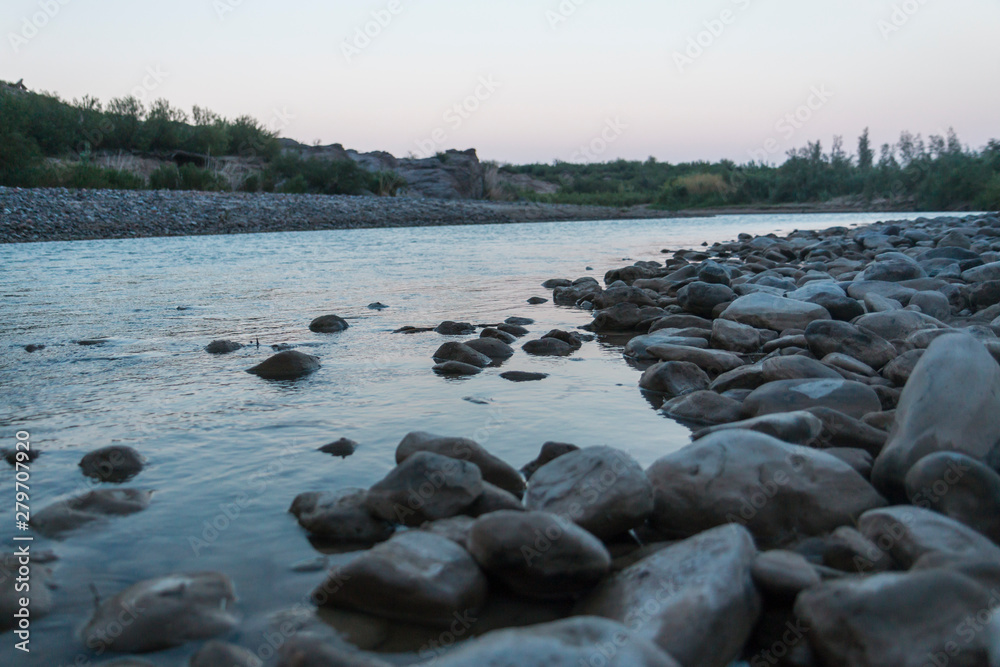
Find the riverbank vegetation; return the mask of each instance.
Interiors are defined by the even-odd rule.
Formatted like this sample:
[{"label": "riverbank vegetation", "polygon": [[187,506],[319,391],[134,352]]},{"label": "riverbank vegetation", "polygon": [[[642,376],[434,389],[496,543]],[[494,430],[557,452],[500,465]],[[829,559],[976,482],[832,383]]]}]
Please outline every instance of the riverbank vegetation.
[{"label": "riverbank vegetation", "polygon": [[[148,104],[135,97],[116,98],[105,104],[89,96],[69,103],[52,94],[32,92],[0,81],[0,186],[97,188],[394,195],[406,184],[396,173],[367,171],[353,161],[306,158],[292,151],[283,151],[276,132],[248,115],[229,120],[196,105],[189,114],[161,99]],[[507,188],[503,197],[551,203],[612,206],[646,205],[665,210],[770,206],[840,202],[846,207],[939,210],[1000,210],[1000,141],[994,140],[978,150],[963,145],[954,132],[926,138],[904,132],[895,144],[885,144],[876,152],[866,129],[850,154],[838,136],[827,151],[819,140],[789,153],[781,164],[720,162],[667,163],[655,160],[577,164],[557,161],[551,164],[505,165],[499,168],[501,176],[527,177],[536,187]]]},{"label": "riverbank vegetation", "polygon": [[[105,104],[91,97],[67,102],[52,94],[34,93],[0,81],[0,185],[19,187],[52,187],[221,191],[230,190],[329,194],[394,194],[402,184],[394,175],[368,172],[352,162],[329,163],[282,152],[276,133],[249,115],[230,120],[195,105],[190,115],[161,99],[147,105],[134,96],[114,99]],[[151,167],[144,170],[138,164],[144,159]]]},{"label": "riverbank vegetation", "polygon": [[882,145],[877,157],[866,131],[860,136],[855,154],[848,154],[841,139],[836,137],[828,152],[818,140],[790,153],[780,166],[755,162],[739,165],[730,161],[669,164],[651,158],[644,162],[621,160],[598,164],[572,164],[563,162],[503,167],[509,174],[522,174],[559,186],[557,193],[527,195],[533,199],[544,202],[624,206],[646,204],[665,209],[678,209],[818,203],[841,199],[857,204],[876,201],[897,208],[932,210],[967,209],[1000,210],[1000,141],[994,140],[978,151],[964,146],[954,132],[926,139],[904,131],[897,143]]}]

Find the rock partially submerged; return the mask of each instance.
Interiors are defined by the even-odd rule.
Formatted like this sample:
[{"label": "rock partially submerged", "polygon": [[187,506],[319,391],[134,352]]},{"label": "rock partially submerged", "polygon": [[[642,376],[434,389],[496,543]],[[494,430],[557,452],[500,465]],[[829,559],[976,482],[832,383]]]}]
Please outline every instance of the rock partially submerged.
[{"label": "rock partially submerged", "polygon": [[289,510],[298,520],[300,525],[310,533],[327,541],[339,544],[371,545],[389,539],[395,531],[393,524],[372,514],[366,506],[368,492],[363,489],[352,489],[348,488],[333,492],[313,492],[302,494],[296,497]]},{"label": "rock partially submerged", "polygon": [[316,333],[324,333],[326,334],[339,333],[348,329],[349,325],[347,321],[336,315],[327,315],[316,318],[309,325],[310,330]]},{"label": "rock partially submerged", "polygon": [[238,620],[232,608],[236,599],[232,584],[224,574],[210,573],[178,574],[140,582],[119,593],[99,606],[81,633],[84,643],[91,650],[137,653],[143,653],[171,648],[192,641],[211,638],[227,632],[236,626]]},{"label": "rock partially submerged", "polygon": [[250,368],[247,372],[268,380],[292,380],[304,377],[314,372],[320,368],[320,361],[317,357],[294,350],[288,350],[275,355],[258,365]]},{"label": "rock partially submerged", "polygon": [[425,451],[419,451],[408,457],[382,480],[371,487],[365,500],[365,507],[376,517],[388,522],[417,527],[428,521],[453,517],[466,511],[483,493],[482,474],[475,464]]},{"label": "rock partially submerged", "polygon": [[244,347],[242,344],[228,340],[215,340],[210,343],[204,348],[207,353],[215,355],[222,355],[231,353],[239,350]]},{"label": "rock partially submerged", "polygon": [[331,606],[363,611],[377,616],[419,624],[446,627],[455,620],[455,615],[466,613],[475,615],[485,602],[487,593],[487,580],[467,551],[449,539],[424,531],[410,531],[402,533],[362,554],[346,565],[333,571],[325,583],[313,593],[314,602],[322,606]]},{"label": "rock partially submerged", "polygon": [[125,446],[109,446],[86,454],[79,463],[82,473],[86,476],[104,482],[120,483],[125,482],[133,478],[141,472],[144,466],[145,460],[135,449]]},{"label": "rock partially submerged", "polygon": [[151,500],[153,492],[133,489],[98,489],[49,505],[32,516],[30,524],[39,533],[48,537],[58,537],[87,525],[104,521],[110,517],[125,516],[140,512],[147,508]]}]

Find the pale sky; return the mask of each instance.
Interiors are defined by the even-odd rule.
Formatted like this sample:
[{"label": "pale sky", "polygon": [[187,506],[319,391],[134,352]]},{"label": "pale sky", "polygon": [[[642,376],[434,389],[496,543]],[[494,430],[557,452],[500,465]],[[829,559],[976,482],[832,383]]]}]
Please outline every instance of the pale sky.
[{"label": "pale sky", "polygon": [[[895,140],[902,129],[933,135],[953,126],[963,141],[976,149],[1000,134],[1000,4],[995,0],[691,0],[298,0],[282,2],[259,0],[4,0],[0,15],[0,77],[72,99],[89,94],[105,101],[137,91],[150,100],[161,96],[187,111],[196,103],[230,117],[248,113],[301,142],[340,143],[363,151],[386,150],[398,156],[474,147],[482,158],[511,163],[656,158],[663,161],[782,159],[786,150],[820,138],[828,149],[833,135],[842,134],[850,151],[866,125],[875,144]],[[356,36],[367,27],[373,36],[367,44]]]}]

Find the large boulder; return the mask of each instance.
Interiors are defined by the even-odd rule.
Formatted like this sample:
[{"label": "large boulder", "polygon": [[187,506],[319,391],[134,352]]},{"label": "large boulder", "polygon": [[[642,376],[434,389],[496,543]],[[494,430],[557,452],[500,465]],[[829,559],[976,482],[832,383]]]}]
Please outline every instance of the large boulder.
[{"label": "large boulder", "polygon": [[279,353],[259,364],[247,370],[247,372],[267,380],[294,380],[309,375],[320,368],[320,361],[318,357],[300,352],[296,350],[288,350]]},{"label": "large boulder", "polygon": [[914,505],[931,509],[973,528],[1000,545],[1000,476],[992,469],[976,460],[956,452],[940,452],[923,458],[912,467],[905,478],[905,486],[909,500]]},{"label": "large boulder", "polygon": [[501,511],[490,514],[477,520],[469,532],[467,548],[482,569],[519,595],[543,600],[572,599],[589,590],[610,571],[611,557],[603,543],[591,534],[568,520],[550,513],[538,512]]},{"label": "large boulder", "polygon": [[132,653],[142,653],[167,649],[192,641],[208,639],[232,630],[239,622],[232,609],[235,602],[235,595],[231,581],[224,574],[209,573],[177,574],[137,583],[100,604],[82,631],[83,643],[92,650]]},{"label": "large boulder", "polygon": [[431,452],[421,451],[409,457],[382,480],[371,487],[365,500],[365,507],[376,517],[389,522],[411,526],[419,526],[425,522],[455,516],[464,512],[484,493],[481,470],[473,463],[439,455]]},{"label": "large boulder", "polygon": [[576,613],[604,617],[632,625],[637,635],[654,642],[687,667],[725,667],[740,656],[760,613],[761,601],[751,578],[751,568],[757,552],[752,538],[742,527],[731,525],[717,528],[654,553],[608,578],[576,607]]},{"label": "large boulder", "polygon": [[466,438],[440,436],[424,432],[410,432],[397,447],[395,455],[397,464],[401,464],[418,452],[424,451],[473,463],[481,470],[483,480],[520,497],[524,494],[525,483],[520,473],[510,465],[490,453],[476,441]]},{"label": "large boulder", "polygon": [[843,525],[851,525],[866,511],[884,506],[885,502],[865,479],[847,463],[823,452],[789,444],[764,434],[743,430],[732,430],[711,434],[682,449],[655,462],[646,472],[653,486],[655,504],[651,519],[653,526],[668,535],[684,537],[727,523],[738,522],[748,528],[761,548],[777,548],[792,544],[804,537],[823,535]]},{"label": "large boulder", "polygon": [[368,493],[365,489],[344,489],[334,492],[312,492],[301,494],[295,498],[289,512],[295,516],[301,526],[315,536],[332,542],[363,545],[376,543],[389,539],[394,532],[393,524],[372,515],[365,505]]},{"label": "large boulder", "polygon": [[897,356],[897,350],[886,340],[870,332],[862,330],[846,322],[834,321],[817,321],[810,324],[805,330],[805,336],[811,352],[820,359],[834,353],[845,354],[877,370],[889,363]]},{"label": "large boulder", "polygon": [[643,524],[653,508],[652,487],[638,463],[624,451],[608,447],[590,447],[568,453],[542,466],[531,478],[525,499],[527,509],[553,513],[569,519],[600,538],[609,538],[617,536]]},{"label": "large boulder", "polygon": [[588,617],[573,617],[555,622],[490,632],[463,645],[435,661],[436,667],[466,667],[472,665],[487,667],[579,667],[583,665],[601,665],[605,667],[681,667],[678,663],[655,644],[624,625],[604,618]]},{"label": "large boulder", "polygon": [[424,625],[445,626],[454,621],[456,614],[469,613],[475,615],[486,600],[488,582],[474,560],[465,549],[448,539],[426,531],[411,531],[402,533],[362,554],[344,566],[331,572],[329,579],[313,593],[313,600],[319,605],[363,611],[380,617]]},{"label": "large boulder", "polygon": [[815,379],[787,380],[768,383],[756,389],[744,400],[743,411],[747,418],[777,413],[797,411],[817,407],[824,407],[833,409],[858,419],[869,413],[882,411],[881,403],[876,392],[868,385],[842,379]]},{"label": "large boulder", "polygon": [[904,480],[910,468],[925,456],[941,451],[959,451],[996,469],[1000,461],[1000,421],[996,417],[1000,412],[1000,367],[983,345],[971,336],[960,334],[948,334],[938,338],[930,345],[912,373],[900,398],[895,421],[888,442],[876,461],[872,479],[878,489],[893,500],[905,500]]},{"label": "large boulder", "polygon": [[990,603],[990,594],[971,579],[952,571],[939,569],[910,573],[885,573],[863,578],[847,578],[811,588],[798,596],[794,614],[806,624],[805,635],[820,664],[850,667],[927,667],[933,665],[976,667],[990,665],[989,648],[994,642],[991,631],[981,625],[975,627],[977,613],[995,608],[996,598]]},{"label": "large boulder", "polygon": [[826,309],[818,305],[765,293],[754,293],[736,299],[722,314],[721,318],[761,329],[768,329],[780,332],[789,329],[804,329],[812,322],[818,320],[828,320],[832,317]]}]

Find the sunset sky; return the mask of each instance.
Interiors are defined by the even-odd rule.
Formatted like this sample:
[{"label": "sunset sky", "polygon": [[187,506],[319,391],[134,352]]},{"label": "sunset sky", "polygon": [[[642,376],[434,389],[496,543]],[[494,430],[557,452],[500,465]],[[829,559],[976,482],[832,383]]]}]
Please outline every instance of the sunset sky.
[{"label": "sunset sky", "polygon": [[716,0],[684,3],[670,0],[456,0],[369,1],[161,0],[139,3],[122,0],[7,0],[2,11],[1,78],[73,99],[89,94],[104,100],[136,93],[149,100],[162,96],[178,107],[206,106],[230,117],[248,113],[299,142],[341,143],[350,148],[422,155],[447,148],[477,148],[481,157],[510,163],[655,158],[671,162],[720,159],[781,161],[786,150],[820,138],[828,148],[833,135],[842,134],[850,150],[866,125],[875,144],[895,140],[902,129],[937,135],[952,125],[964,142],[977,149],[999,134],[1000,4],[993,0],[840,0],[834,4],[792,0]]}]

